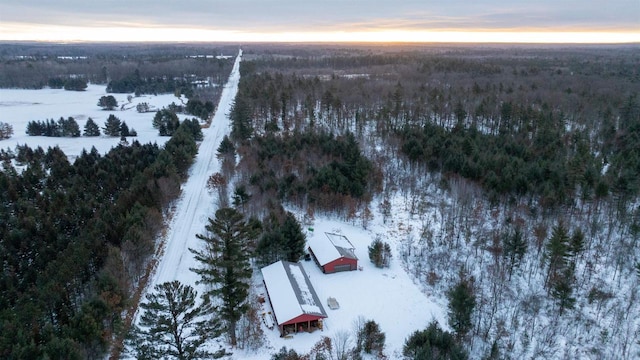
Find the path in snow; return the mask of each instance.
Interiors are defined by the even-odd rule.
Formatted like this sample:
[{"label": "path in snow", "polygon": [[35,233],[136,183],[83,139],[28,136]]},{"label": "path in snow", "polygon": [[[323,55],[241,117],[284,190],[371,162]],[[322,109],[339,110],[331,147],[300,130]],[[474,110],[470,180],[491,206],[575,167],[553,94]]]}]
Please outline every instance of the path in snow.
[{"label": "path in snow", "polygon": [[213,217],[215,209],[212,196],[208,191],[206,185],[209,175],[220,171],[220,165],[216,155],[216,150],[225,134],[229,134],[230,126],[228,116],[237,92],[240,77],[239,68],[242,54],[240,50],[228,80],[222,92],[219,104],[209,128],[203,129],[204,138],[200,145],[195,161],[190,170],[188,179],[183,186],[181,195],[176,205],[175,211],[166,238],[166,242],[162,258],[146,289],[147,292],[152,291],[155,285],[168,281],[178,280],[195,288],[202,294],[202,290],[195,284],[199,277],[189,269],[199,266],[188,248],[199,248],[200,240],[196,238],[196,234],[203,233],[209,217]]}]

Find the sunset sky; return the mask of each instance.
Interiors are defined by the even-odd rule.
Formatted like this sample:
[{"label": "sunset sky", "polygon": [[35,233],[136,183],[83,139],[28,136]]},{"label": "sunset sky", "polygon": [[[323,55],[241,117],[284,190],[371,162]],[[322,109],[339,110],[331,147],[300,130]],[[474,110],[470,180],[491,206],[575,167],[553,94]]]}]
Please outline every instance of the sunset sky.
[{"label": "sunset sky", "polygon": [[461,0],[434,1],[430,0],[403,0],[387,1],[365,0],[318,0],[314,1],[270,0],[104,0],[98,1],[76,0],[0,0],[0,40],[93,41],[225,41],[233,42],[270,41],[318,42],[325,41],[444,42],[535,42],[619,43],[640,42],[640,0],[481,0],[477,1]]}]

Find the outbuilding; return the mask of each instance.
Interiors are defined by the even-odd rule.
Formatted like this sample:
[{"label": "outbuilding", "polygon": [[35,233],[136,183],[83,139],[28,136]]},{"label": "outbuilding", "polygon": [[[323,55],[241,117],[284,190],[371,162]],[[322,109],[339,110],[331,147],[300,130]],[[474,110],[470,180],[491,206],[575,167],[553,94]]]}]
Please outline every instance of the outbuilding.
[{"label": "outbuilding", "polygon": [[266,290],[273,312],[275,319],[282,336],[303,331],[309,332],[322,328],[322,319],[328,317],[312,285],[301,264],[284,261],[279,261],[261,269]]},{"label": "outbuilding", "polygon": [[309,252],[318,266],[321,268],[324,273],[333,273],[343,271],[350,271],[358,269],[358,259],[355,254],[355,248],[347,238],[343,235],[332,233],[325,233],[325,236],[314,236],[309,241]]}]

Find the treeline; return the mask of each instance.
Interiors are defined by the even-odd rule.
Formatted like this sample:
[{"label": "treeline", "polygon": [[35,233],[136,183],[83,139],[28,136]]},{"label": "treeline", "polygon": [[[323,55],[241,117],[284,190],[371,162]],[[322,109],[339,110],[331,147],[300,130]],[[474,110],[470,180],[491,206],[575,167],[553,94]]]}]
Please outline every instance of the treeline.
[{"label": "treeline", "polygon": [[[78,137],[81,135],[79,125],[72,116],[66,119],[62,117],[57,121],[50,119],[44,121],[40,120],[29,121],[27,125],[26,134],[30,136],[63,137]],[[129,128],[125,121],[122,121],[114,115],[110,114],[105,122],[103,129],[105,135],[117,137],[134,137],[138,135],[134,128]],[[100,136],[101,132],[99,126],[94,122],[92,118],[88,118],[85,124],[83,135],[91,137],[96,136]]]},{"label": "treeline", "polygon": [[[462,176],[483,184],[492,202],[527,197],[547,209],[605,198],[612,194],[623,205],[640,191],[637,142],[640,108],[638,100],[640,74],[637,69],[638,61],[623,47],[612,50],[594,48],[569,51],[510,48],[500,52],[490,49],[449,49],[439,52],[432,49],[421,49],[398,53],[369,54],[356,51],[347,56],[334,49],[337,55],[321,57],[310,49],[307,57],[270,54],[243,63],[243,80],[247,79],[246,89],[235,102],[247,105],[254,122],[233,129],[243,137],[253,131],[260,134],[274,130],[303,132],[317,127],[332,131],[353,131],[355,135],[370,134],[400,151],[410,163],[424,167],[434,173]],[[612,93],[612,83],[620,90]]]},{"label": "treeline", "polygon": [[[2,151],[3,169],[0,173],[0,245],[0,260],[4,270],[0,278],[0,358],[31,359],[37,358],[66,359],[101,358],[115,335],[122,331],[122,313],[129,303],[133,286],[139,279],[155,246],[154,240],[163,223],[163,211],[169,202],[178,195],[180,185],[197,151],[192,129],[185,126],[178,129],[162,150],[155,144],[143,145],[135,141],[129,146],[119,145],[103,156],[94,149],[85,151],[71,164],[60,148],[36,149],[20,146],[15,153]],[[19,172],[12,167],[11,159],[25,168]]]},{"label": "treeline", "polygon": [[86,79],[82,78],[74,77],[64,78],[58,77],[50,78],[47,83],[49,87],[55,89],[59,89],[63,88],[66,90],[79,91],[83,91],[87,88],[88,84]]},{"label": "treeline", "polygon": [[174,93],[177,91],[185,93],[192,86],[184,79],[176,79],[163,77],[151,78],[141,78],[139,71],[136,70],[133,74],[130,74],[118,79],[112,80],[107,84],[107,92],[112,93],[135,93],[137,97],[142,94]]},{"label": "treeline", "polygon": [[223,53],[235,55],[238,47],[228,46],[189,45],[183,46],[152,45],[143,47],[120,44],[83,44],[73,45],[27,44],[1,44],[0,52],[0,88],[21,88],[38,89],[48,85],[58,89],[68,83],[70,87],[75,79],[84,81],[85,89],[87,83],[107,85],[112,80],[118,89],[128,88],[127,92],[135,92],[136,86],[132,87],[127,79],[138,74],[143,81],[139,84],[140,92],[150,94],[164,92],[174,92],[176,87],[174,78],[187,85],[187,91],[197,94],[201,91],[217,91],[212,89],[196,89],[190,81],[206,79],[215,86],[221,86],[226,80],[233,64],[233,59],[190,57],[199,54],[218,54]]},{"label": "treeline", "polygon": [[574,204],[578,200],[588,201],[606,198],[611,193],[619,199],[630,199],[638,195],[640,188],[640,150],[637,145],[640,138],[640,115],[638,101],[632,96],[621,110],[620,128],[606,128],[594,139],[586,129],[567,129],[565,115],[548,109],[535,110],[531,107],[526,108],[510,103],[502,103],[500,122],[497,134],[484,133],[472,124],[468,126],[465,112],[459,113],[456,125],[450,130],[430,122],[420,127],[407,127],[399,131],[402,151],[412,162],[426,165],[430,171],[456,174],[483,184],[494,201],[502,195],[539,197],[542,209]]},{"label": "treeline", "polygon": [[64,137],[78,137],[81,135],[79,126],[73,117],[69,117],[65,120],[62,116],[58,121],[52,119],[48,119],[44,121],[29,121],[27,125],[26,134],[30,136]]}]

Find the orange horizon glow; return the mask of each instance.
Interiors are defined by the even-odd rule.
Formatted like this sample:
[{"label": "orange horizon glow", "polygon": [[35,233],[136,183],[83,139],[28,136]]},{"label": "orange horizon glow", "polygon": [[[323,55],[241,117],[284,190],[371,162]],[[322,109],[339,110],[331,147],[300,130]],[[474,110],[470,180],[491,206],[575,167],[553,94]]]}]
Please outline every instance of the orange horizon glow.
[{"label": "orange horizon glow", "polygon": [[608,31],[590,30],[507,29],[501,30],[476,29],[444,30],[386,30],[278,32],[239,31],[231,30],[218,30],[191,28],[137,27],[101,27],[37,26],[21,24],[0,24],[0,40],[5,41],[81,42],[241,42],[328,43],[523,43],[560,44],[564,43],[585,44],[617,44],[640,43],[640,31],[612,30]]}]

